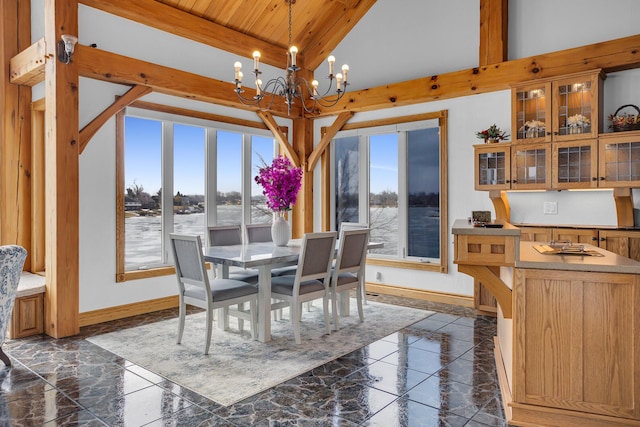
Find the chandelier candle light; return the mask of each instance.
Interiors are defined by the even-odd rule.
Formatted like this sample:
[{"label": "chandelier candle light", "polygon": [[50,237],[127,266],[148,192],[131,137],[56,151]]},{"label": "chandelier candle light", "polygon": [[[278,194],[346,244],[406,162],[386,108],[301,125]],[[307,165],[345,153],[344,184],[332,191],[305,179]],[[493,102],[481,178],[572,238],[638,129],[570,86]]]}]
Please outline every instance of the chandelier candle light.
[{"label": "chandelier candle light", "polygon": [[[298,48],[292,44],[292,5],[296,0],[287,0],[289,9],[288,35],[289,47],[287,54],[287,64],[285,75],[269,80],[264,84],[260,78],[261,72],[259,68],[260,52],[254,50],[253,55],[256,95],[250,98],[243,96],[242,82],[243,74],[241,70],[242,64],[238,61],[234,63],[235,73],[235,90],[240,101],[246,105],[257,105],[263,108],[270,108],[276,95],[283,97],[287,107],[288,115],[295,102],[295,98],[299,99],[302,106],[307,113],[312,113],[317,104],[327,108],[336,104],[346,92],[348,81],[349,66],[345,63],[342,67],[342,73],[334,74],[335,59],[332,55],[328,57],[329,71],[327,78],[330,82],[322,95],[318,93],[319,82],[314,79],[311,83],[296,74],[300,68],[297,64],[296,59]],[[335,94],[329,95],[335,78]],[[268,96],[268,105],[263,106],[261,102]]]}]

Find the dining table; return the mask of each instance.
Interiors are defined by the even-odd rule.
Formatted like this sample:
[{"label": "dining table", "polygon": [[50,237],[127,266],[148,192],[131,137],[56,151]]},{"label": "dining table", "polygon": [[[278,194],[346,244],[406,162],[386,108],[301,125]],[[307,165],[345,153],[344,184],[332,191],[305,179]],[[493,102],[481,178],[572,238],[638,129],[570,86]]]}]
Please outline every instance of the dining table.
[{"label": "dining table", "polygon": [[[285,246],[277,246],[270,242],[257,242],[223,246],[211,246],[202,248],[205,261],[216,265],[222,278],[229,278],[229,267],[239,267],[245,269],[258,269],[258,341],[263,342],[271,341],[271,274],[273,268],[296,265],[300,255],[302,239],[293,239]],[[348,312],[348,299],[341,298],[341,316]],[[383,247],[382,243],[369,242],[368,249],[375,249]],[[340,243],[336,242],[336,249]]]}]

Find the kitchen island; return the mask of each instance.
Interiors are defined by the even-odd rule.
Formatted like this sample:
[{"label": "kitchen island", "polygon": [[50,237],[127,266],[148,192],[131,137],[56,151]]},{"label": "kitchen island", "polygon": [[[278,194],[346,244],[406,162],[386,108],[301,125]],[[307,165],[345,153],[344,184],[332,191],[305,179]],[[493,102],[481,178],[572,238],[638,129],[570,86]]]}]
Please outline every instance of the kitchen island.
[{"label": "kitchen island", "polygon": [[536,242],[519,242],[519,229],[505,222],[502,228],[477,227],[465,220],[454,222],[454,260],[459,270],[478,279],[493,293],[498,302],[498,332],[495,341],[495,356],[506,415],[510,424],[526,426],[640,426],[640,262],[588,245],[584,249],[599,256],[582,254],[558,255],[541,254],[535,247]]}]

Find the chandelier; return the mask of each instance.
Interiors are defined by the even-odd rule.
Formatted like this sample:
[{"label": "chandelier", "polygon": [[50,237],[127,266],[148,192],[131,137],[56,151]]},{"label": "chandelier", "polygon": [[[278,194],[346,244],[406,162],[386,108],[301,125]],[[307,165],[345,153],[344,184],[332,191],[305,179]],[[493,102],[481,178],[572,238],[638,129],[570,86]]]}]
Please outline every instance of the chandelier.
[{"label": "chandelier", "polygon": [[[341,67],[342,73],[334,74],[335,56],[329,56],[327,60],[329,65],[328,84],[325,92],[318,92],[319,82],[314,79],[310,84],[305,78],[297,76],[297,71],[301,69],[296,65],[296,56],[298,52],[298,48],[292,44],[292,5],[297,0],[286,0],[288,4],[288,36],[289,48],[287,52],[287,66],[285,70],[285,76],[280,76],[269,80],[264,84],[260,78],[262,73],[259,69],[260,51],[253,51],[253,63],[255,79],[256,94],[252,97],[243,96],[242,82],[243,74],[241,70],[242,64],[238,61],[234,63],[235,73],[235,90],[240,101],[245,105],[257,105],[261,108],[271,108],[276,96],[283,97],[289,113],[297,98],[306,113],[312,113],[317,105],[324,107],[335,106],[345,93],[349,83],[347,78],[349,67],[345,64]],[[330,94],[335,81],[335,92]]]}]

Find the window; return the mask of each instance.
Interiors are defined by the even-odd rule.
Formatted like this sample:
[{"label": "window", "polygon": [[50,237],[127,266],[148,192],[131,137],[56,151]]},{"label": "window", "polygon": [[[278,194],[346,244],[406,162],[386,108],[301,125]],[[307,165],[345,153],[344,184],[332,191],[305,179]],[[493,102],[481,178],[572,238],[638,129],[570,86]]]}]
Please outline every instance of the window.
[{"label": "window", "polygon": [[438,112],[398,119],[391,126],[389,119],[381,126],[369,123],[366,128],[352,125],[337,134],[332,144],[332,185],[335,194],[330,195],[333,226],[337,230],[341,221],[367,223],[371,229],[371,240],[385,243],[383,248],[372,251],[368,262],[414,268],[447,272],[446,161],[446,111]]},{"label": "window", "polygon": [[243,130],[238,126],[229,126],[229,130],[211,126],[210,122],[185,117],[178,121],[175,116],[151,112],[139,113],[135,108],[134,113],[118,114],[118,159],[117,164],[118,196],[117,282],[131,278],[148,277],[163,273],[155,270],[170,266],[169,234],[173,232],[197,234],[206,242],[206,228],[211,225],[224,225],[271,221],[271,215],[259,188],[252,183],[258,167],[274,158],[277,147],[269,132],[256,129]]}]

